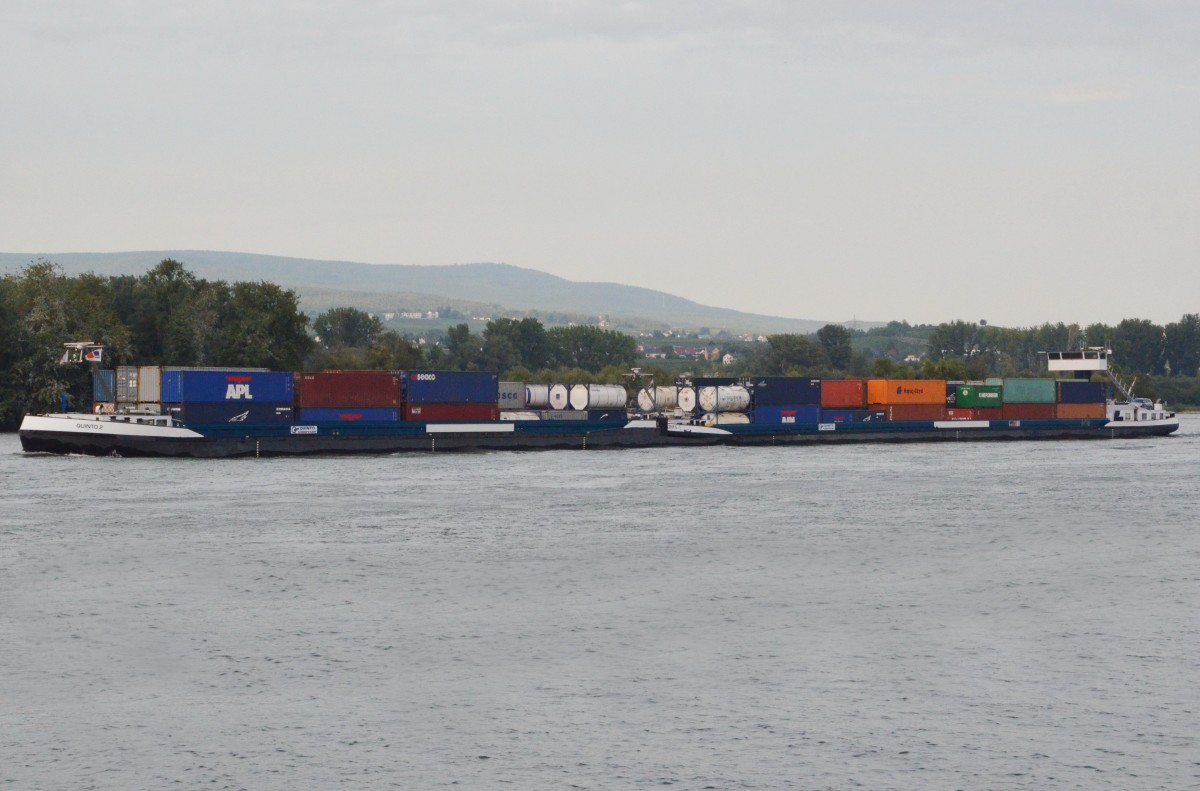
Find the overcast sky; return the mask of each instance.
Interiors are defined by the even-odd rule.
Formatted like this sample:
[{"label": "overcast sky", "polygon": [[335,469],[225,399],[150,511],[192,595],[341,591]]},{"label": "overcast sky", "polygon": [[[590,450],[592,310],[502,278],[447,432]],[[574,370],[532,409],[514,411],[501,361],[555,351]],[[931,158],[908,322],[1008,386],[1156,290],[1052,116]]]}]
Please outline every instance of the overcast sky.
[{"label": "overcast sky", "polygon": [[201,3],[7,0],[0,5],[0,251],[37,253],[205,248],[378,263],[428,264],[503,262],[579,280],[604,280],[665,290],[707,304],[798,318],[941,321],[959,318],[1022,326],[1049,320],[1090,322],[1139,317],[1166,323],[1200,306],[1200,3],[1085,0],[1026,2],[696,2],[433,0],[354,2],[207,0]]}]

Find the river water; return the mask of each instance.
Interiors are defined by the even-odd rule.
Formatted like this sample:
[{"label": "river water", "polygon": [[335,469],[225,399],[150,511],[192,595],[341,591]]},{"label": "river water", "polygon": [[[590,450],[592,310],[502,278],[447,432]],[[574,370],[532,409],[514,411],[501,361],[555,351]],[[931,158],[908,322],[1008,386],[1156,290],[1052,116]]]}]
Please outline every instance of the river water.
[{"label": "river water", "polygon": [[1200,417],[1186,416],[1181,434],[1163,439],[808,448],[721,448],[394,455],[389,457],[204,461],[25,456],[14,435],[0,435],[0,784],[13,789],[637,788],[790,789],[1194,789],[1200,786],[1200,491]]}]

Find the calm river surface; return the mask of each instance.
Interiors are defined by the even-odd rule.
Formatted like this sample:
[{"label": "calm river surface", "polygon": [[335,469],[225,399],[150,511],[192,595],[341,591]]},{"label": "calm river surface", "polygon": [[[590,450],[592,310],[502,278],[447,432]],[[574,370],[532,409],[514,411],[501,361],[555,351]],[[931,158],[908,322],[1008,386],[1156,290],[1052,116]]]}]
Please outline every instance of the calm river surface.
[{"label": "calm river surface", "polygon": [[15,435],[0,435],[0,786],[15,789],[638,788],[753,789],[1196,789],[1200,775],[1200,417],[1186,416],[1183,431],[1170,439],[809,448],[669,449],[214,461],[25,456]]}]

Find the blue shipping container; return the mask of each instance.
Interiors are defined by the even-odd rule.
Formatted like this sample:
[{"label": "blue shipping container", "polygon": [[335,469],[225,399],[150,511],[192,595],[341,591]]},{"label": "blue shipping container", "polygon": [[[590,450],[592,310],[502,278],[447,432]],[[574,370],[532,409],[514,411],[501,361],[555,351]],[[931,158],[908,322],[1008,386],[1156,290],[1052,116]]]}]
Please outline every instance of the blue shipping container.
[{"label": "blue shipping container", "polygon": [[1105,384],[1101,382],[1092,382],[1085,380],[1059,380],[1058,385],[1058,402],[1066,404],[1091,404],[1102,403],[1106,401]]},{"label": "blue shipping container", "polygon": [[497,373],[483,372],[409,371],[404,373],[404,400],[409,404],[498,404],[499,382]]},{"label": "blue shipping container", "polygon": [[742,384],[742,380],[736,377],[698,377],[693,379],[693,386],[697,388],[704,387],[727,387]]},{"label": "blue shipping container", "polygon": [[204,425],[227,424],[247,427],[286,424],[291,422],[293,413],[291,403],[228,402],[230,403],[182,403],[169,405],[165,410],[167,414],[189,425]]},{"label": "blue shipping container", "polygon": [[849,423],[872,422],[886,422],[886,412],[874,410],[830,409],[822,410],[820,423]]},{"label": "blue shipping container", "polygon": [[587,416],[588,420],[595,421],[616,422],[623,423],[627,422],[627,415],[624,409],[610,409],[608,410],[591,410],[587,412]]},{"label": "blue shipping container", "polygon": [[115,371],[111,369],[101,369],[96,371],[93,380],[93,403],[113,402],[116,400],[115,389],[116,384]]},{"label": "blue shipping container", "polygon": [[770,405],[768,406],[756,406],[753,412],[752,423],[757,424],[778,424],[782,425],[803,424],[815,424],[820,422],[821,411],[819,406],[807,405]]},{"label": "blue shipping container", "polygon": [[819,405],[821,396],[821,380],[796,377],[760,377],[753,380],[753,397],[755,406]]},{"label": "blue shipping container", "polygon": [[162,371],[161,399],[165,403],[231,403],[256,402],[291,403],[293,399],[293,374],[289,372],[264,372],[180,369]]},{"label": "blue shipping container", "polygon": [[299,409],[298,423],[339,423],[396,422],[400,420],[400,410],[393,408],[348,408],[315,407]]}]

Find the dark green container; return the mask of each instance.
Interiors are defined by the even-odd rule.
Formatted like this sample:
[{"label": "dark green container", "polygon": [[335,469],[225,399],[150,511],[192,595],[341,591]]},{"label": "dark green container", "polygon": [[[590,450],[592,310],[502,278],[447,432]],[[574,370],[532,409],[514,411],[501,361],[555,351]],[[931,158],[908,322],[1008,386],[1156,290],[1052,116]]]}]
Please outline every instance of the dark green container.
[{"label": "dark green container", "polygon": [[1003,405],[1003,387],[999,385],[987,385],[966,384],[956,386],[956,406],[963,408],[976,408],[999,407]]},{"label": "dark green container", "polygon": [[1004,380],[1003,403],[1024,403],[1049,404],[1056,403],[1057,397],[1057,389],[1056,380],[1041,378],[1008,378]]}]

